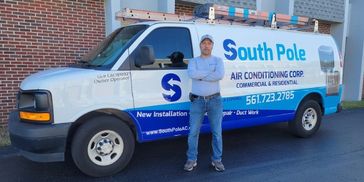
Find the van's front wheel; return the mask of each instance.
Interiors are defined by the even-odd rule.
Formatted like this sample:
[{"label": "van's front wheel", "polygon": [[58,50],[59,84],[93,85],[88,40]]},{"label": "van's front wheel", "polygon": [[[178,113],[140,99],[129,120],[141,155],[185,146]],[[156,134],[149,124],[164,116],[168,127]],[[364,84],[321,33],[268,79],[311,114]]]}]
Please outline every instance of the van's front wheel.
[{"label": "van's front wheel", "polygon": [[319,128],[321,123],[322,115],[321,109],[319,104],[315,101],[313,100],[309,100],[301,104],[296,113],[295,119],[293,121],[289,122],[289,127],[292,133],[297,136],[302,137],[308,137],[314,134]]},{"label": "van's front wheel", "polygon": [[74,136],[71,148],[72,157],[77,167],[84,173],[90,176],[98,177],[112,175],[122,170],[128,163],[132,157],[134,150],[135,142],[133,134],[128,126],[124,123],[116,118],[109,116],[100,116],[91,119],[79,127]]}]

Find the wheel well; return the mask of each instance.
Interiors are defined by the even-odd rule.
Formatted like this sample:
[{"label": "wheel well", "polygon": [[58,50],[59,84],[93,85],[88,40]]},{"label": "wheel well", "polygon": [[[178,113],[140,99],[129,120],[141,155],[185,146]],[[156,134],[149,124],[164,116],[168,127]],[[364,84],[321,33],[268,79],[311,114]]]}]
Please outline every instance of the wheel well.
[{"label": "wheel well", "polygon": [[134,123],[128,114],[119,110],[113,109],[99,109],[101,110],[96,110],[88,113],[82,116],[73,123],[70,128],[68,132],[66,147],[66,158],[70,157],[70,148],[74,134],[80,126],[87,122],[88,119],[102,115],[115,116],[113,117],[119,118],[121,122],[125,122],[130,128],[133,133],[133,134],[137,141],[138,141],[137,129]]},{"label": "wheel well", "polygon": [[323,105],[323,101],[322,96],[318,93],[311,93],[307,95],[306,95],[301,101],[297,109],[297,111],[299,107],[305,102],[309,100],[315,100],[320,106],[320,108],[323,114],[325,111]]}]

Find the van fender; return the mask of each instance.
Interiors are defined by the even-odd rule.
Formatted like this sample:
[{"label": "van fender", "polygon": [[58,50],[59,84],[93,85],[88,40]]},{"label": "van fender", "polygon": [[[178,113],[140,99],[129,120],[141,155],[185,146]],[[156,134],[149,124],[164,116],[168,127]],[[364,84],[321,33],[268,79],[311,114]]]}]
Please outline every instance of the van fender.
[{"label": "van fender", "polygon": [[324,106],[323,97],[322,93],[318,91],[314,91],[314,92],[307,93],[306,95],[302,97],[301,101],[297,105],[295,109],[295,115],[297,114],[297,110],[302,106],[302,104],[309,100],[313,100],[317,102],[320,106],[322,113],[323,115],[325,111]]},{"label": "van fender", "polygon": [[69,151],[69,147],[72,141],[72,139],[79,126],[83,125],[83,124],[87,123],[88,119],[94,117],[102,115],[106,115],[113,116],[126,123],[130,128],[135,136],[137,141],[142,141],[142,135],[141,128],[138,122],[132,119],[132,118],[128,113],[128,112],[114,108],[101,108],[103,109],[99,109],[88,112],[84,114],[74,121],[71,126],[68,132],[67,137],[67,142],[66,147]]}]

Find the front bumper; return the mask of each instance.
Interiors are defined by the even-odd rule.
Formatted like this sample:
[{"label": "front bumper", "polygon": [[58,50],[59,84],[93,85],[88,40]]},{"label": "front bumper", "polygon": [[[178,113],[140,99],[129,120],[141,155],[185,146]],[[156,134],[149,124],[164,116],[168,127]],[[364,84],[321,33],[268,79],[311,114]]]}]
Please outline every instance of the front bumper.
[{"label": "front bumper", "polygon": [[34,161],[41,162],[47,162],[64,161],[65,157],[66,144],[68,131],[72,123],[58,124],[46,124],[26,123],[20,121],[18,111],[14,111],[10,113],[8,125],[9,125],[9,129],[10,139],[13,146],[19,149],[22,155],[27,158]]}]

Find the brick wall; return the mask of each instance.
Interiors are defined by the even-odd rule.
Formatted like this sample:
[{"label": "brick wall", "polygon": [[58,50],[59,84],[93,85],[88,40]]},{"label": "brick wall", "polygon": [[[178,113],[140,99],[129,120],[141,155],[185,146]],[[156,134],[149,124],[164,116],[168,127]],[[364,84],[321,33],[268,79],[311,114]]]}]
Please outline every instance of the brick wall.
[{"label": "brick wall", "polygon": [[327,23],[323,23],[319,21],[319,32],[321,33],[330,34],[331,24]]},{"label": "brick wall", "polygon": [[18,91],[20,82],[27,76],[35,72],[52,67],[61,67],[73,63],[104,38],[104,0],[52,0],[48,1],[38,0],[0,0],[0,90],[0,125],[7,122],[9,111],[15,108],[15,96]]},{"label": "brick wall", "polygon": [[175,14],[182,15],[186,15],[191,16],[193,15],[193,11],[194,7],[198,4],[188,3],[184,3],[177,1],[175,3]]},{"label": "brick wall", "polygon": [[[331,24],[322,22],[321,23],[319,19],[319,32],[325,34],[330,34]],[[301,31],[309,32],[313,32],[313,26],[312,28],[304,30]]]}]

